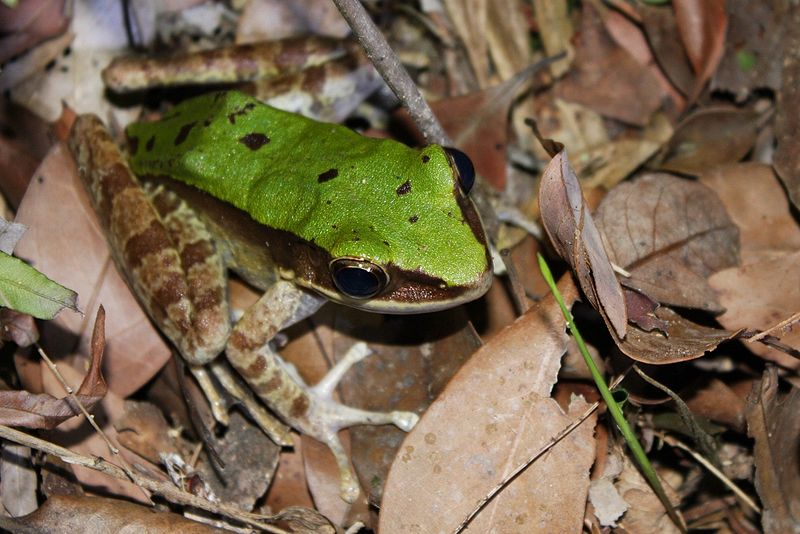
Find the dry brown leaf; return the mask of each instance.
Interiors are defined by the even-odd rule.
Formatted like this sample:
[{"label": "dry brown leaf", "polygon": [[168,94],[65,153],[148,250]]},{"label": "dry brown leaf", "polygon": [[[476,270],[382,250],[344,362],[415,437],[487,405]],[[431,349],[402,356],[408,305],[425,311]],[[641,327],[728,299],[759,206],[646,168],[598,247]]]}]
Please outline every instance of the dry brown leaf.
[{"label": "dry brown leaf", "polygon": [[581,288],[594,308],[598,310],[619,338],[624,338],[627,325],[626,307],[622,291],[603,245],[601,236],[591,217],[582,194],[578,180],[567,158],[566,151],[562,150],[547,165],[542,175],[538,197],[542,223],[551,241],[562,258],[569,263],[578,278]]},{"label": "dry brown leaf", "polygon": [[800,390],[794,386],[787,394],[779,394],[778,370],[772,367],[765,372],[760,383],[755,386],[748,400],[746,415],[749,435],[755,439],[756,489],[763,505],[762,526],[766,534],[780,534],[798,531],[800,523],[800,464],[797,453],[797,447],[800,440]]},{"label": "dry brown leaf", "polygon": [[738,162],[751,150],[756,140],[758,112],[733,108],[704,108],[690,115],[678,125],[672,137],[665,146],[661,161],[658,167],[663,170],[686,174],[700,174],[715,166],[725,164]]},{"label": "dry brown leaf", "polygon": [[[747,264],[716,273],[709,280],[710,284],[718,293],[721,304],[726,308],[726,312],[717,318],[725,328],[767,329],[784,320],[800,310],[800,249],[792,252],[780,251],[760,251],[749,253]],[[747,348],[764,358],[793,369],[800,369],[800,361],[781,351],[756,343],[746,343]],[[786,332],[772,332],[785,344],[800,350],[800,329],[796,325],[793,330]]]},{"label": "dry brown leaf", "polygon": [[155,512],[152,507],[139,505],[126,501],[101,497],[83,496],[55,496],[48,499],[36,512],[18,519],[19,525],[24,528],[34,529],[38,532],[167,532],[178,534],[195,534],[218,533],[220,530],[185,518],[178,514],[163,512]]},{"label": "dry brown leaf", "polygon": [[572,68],[556,87],[556,94],[566,100],[581,103],[603,115],[634,125],[643,126],[649,122],[651,116],[661,105],[662,91],[658,82],[648,69],[635,60],[627,51],[617,46],[608,35],[597,12],[588,4],[584,4],[581,29],[576,47],[575,61]]},{"label": "dry brown leaf", "polygon": [[689,100],[694,101],[717,67],[722,56],[724,49],[728,18],[724,0],[674,0],[672,5],[675,12],[678,31],[696,76],[693,88],[689,94]]},{"label": "dry brown leaf", "polygon": [[789,198],[796,207],[800,208],[800,138],[798,134],[800,127],[800,54],[796,53],[800,46],[800,5],[793,4],[789,9],[785,23],[787,28],[784,45],[782,80],[778,95],[775,126],[775,134],[777,142],[773,163],[789,194]]},{"label": "dry brown leaf", "polygon": [[[107,343],[104,370],[110,390],[122,396],[127,396],[149,381],[170,357],[170,351],[143,312],[114,267],[109,255],[105,239],[97,223],[82,184],[79,179],[71,156],[65,146],[57,144],[39,168],[18,211],[17,221],[28,225],[29,229],[16,251],[19,255],[35,262],[39,270],[79,293],[79,301],[87,317],[93,317],[100,303],[104,304],[107,313],[106,330]],[[65,358],[69,351],[76,351],[88,359],[89,322],[77,314],[60,314],[56,319],[41,325],[42,343],[53,359]],[[79,344],[72,336],[81,336]]]},{"label": "dry brown leaf", "polygon": [[[548,296],[477,352],[452,380],[405,441],[388,479],[381,510],[381,532],[451,532],[483,496],[509,472],[542,447],[585,409],[584,401],[575,402],[566,416],[550,395],[566,345],[565,322],[554,299]],[[476,532],[574,532],[580,529],[589,484],[588,471],[594,457],[593,423],[590,419],[528,468],[485,507],[469,527]],[[568,305],[575,301],[577,291],[570,277],[564,277],[558,284]]]},{"label": "dry brown leaf", "polygon": [[684,49],[680,41],[675,38],[677,31],[677,23],[674,11],[670,5],[650,5],[643,3],[638,3],[637,10],[642,19],[642,23],[651,47],[660,67],[674,86],[684,94],[689,94],[694,80],[694,76]]},{"label": "dry brown leaf", "polygon": [[[24,391],[0,391],[0,422],[5,425],[44,429],[54,428],[64,421],[81,413],[70,397],[57,398],[46,393],[35,394]],[[103,327],[104,317],[103,308],[100,307],[96,317],[92,343],[91,363],[74,397],[89,411],[107,394],[107,387],[101,372],[103,352]]]},{"label": "dry brown leaf", "polygon": [[487,36],[485,31],[489,0],[444,0],[444,4],[457,34],[464,46],[478,84],[478,88],[485,88],[490,84],[488,46]]},{"label": "dry brown leaf", "polygon": [[697,416],[721,423],[739,432],[744,431],[744,399],[720,379],[712,378],[701,384],[691,388],[688,396],[685,400],[692,413]]},{"label": "dry brown leaf", "polygon": [[748,253],[752,251],[782,250],[789,251],[800,249],[800,225],[793,216],[784,190],[775,175],[771,166],[753,162],[749,162],[712,169],[700,176],[701,182],[712,188],[725,206],[728,214],[739,229],[743,263],[748,263]]},{"label": "dry brown leaf", "polygon": [[3,445],[0,461],[0,494],[2,494],[2,504],[5,511],[12,517],[17,517],[33,512],[38,507],[37,496],[38,477],[31,461],[31,449],[26,446],[7,441]]},{"label": "dry brown leaf", "polygon": [[[698,358],[717,347],[721,342],[735,338],[740,331],[731,332],[699,325],[685,319],[670,309],[662,307],[654,311],[655,317],[662,326],[658,329],[646,331],[630,323],[625,339],[621,340],[611,332],[617,345],[623,353],[635,360],[652,364],[668,364]],[[663,333],[661,327],[668,332],[668,336]]]},{"label": "dry brown leaf", "polygon": [[39,340],[39,333],[34,319],[32,316],[12,310],[8,308],[0,308],[0,340],[7,341],[12,341],[20,347],[27,347]]},{"label": "dry brown leaf", "polygon": [[[622,459],[623,467],[615,486],[620,495],[630,507],[619,522],[625,532],[632,534],[648,534],[654,532],[669,534],[680,532],[668,515],[662,503],[638,469],[627,456],[618,451],[614,451],[616,455]],[[667,482],[661,477],[662,485],[670,501],[677,507],[681,499]]]},{"label": "dry brown leaf", "polygon": [[268,40],[276,40],[299,35],[320,35],[338,38],[345,38],[350,34],[351,30],[333,3],[327,0],[296,0],[292,2],[281,0],[249,0],[245,5],[237,24],[236,37],[236,44],[250,43]]},{"label": "dry brown leaf", "polygon": [[554,63],[550,67],[550,71],[554,77],[559,77],[567,71],[574,56],[574,48],[572,42],[574,30],[569,13],[568,2],[564,0],[533,0],[533,8],[539,32],[545,52],[549,55],[553,55],[563,52],[567,52],[567,57]]},{"label": "dry brown leaf", "polygon": [[10,59],[26,51],[40,42],[63,33],[67,28],[70,21],[65,5],[65,0],[29,0],[11,8],[4,3],[0,4],[0,51],[0,63],[5,63]]},{"label": "dry brown leaf", "polygon": [[610,260],[630,272],[631,276],[623,279],[624,285],[643,292],[660,303],[712,311],[723,311],[707,281],[707,277],[716,271],[736,265],[738,261],[738,230],[728,216],[724,207],[712,190],[702,184],[664,174],[646,174],[633,181],[619,184],[604,198],[595,215]]},{"label": "dry brown leaf", "polygon": [[163,413],[154,405],[148,402],[127,400],[124,406],[125,412],[115,424],[120,444],[156,464],[161,462],[160,453],[179,453],[174,443],[174,439],[169,436],[170,429]]}]

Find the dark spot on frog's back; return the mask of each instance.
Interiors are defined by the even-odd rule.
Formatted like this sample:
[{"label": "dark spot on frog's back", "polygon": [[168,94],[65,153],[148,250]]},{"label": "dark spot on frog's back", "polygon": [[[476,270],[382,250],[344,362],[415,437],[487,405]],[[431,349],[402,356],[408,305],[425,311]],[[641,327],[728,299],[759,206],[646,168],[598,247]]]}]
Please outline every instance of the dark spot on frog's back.
[{"label": "dark spot on frog's back", "polygon": [[179,132],[174,141],[174,145],[177,146],[185,142],[189,135],[192,129],[196,125],[196,121],[193,121],[182,126]]},{"label": "dark spot on frog's back", "polygon": [[135,136],[128,136],[128,149],[131,155],[136,155],[139,147],[139,138]]},{"label": "dark spot on frog's back", "polygon": [[155,137],[153,134],[147,141],[145,145],[145,148],[147,152],[151,152],[153,150],[155,142]]},{"label": "dark spot on frog's back", "polygon": [[228,119],[231,124],[234,125],[238,116],[243,116],[256,107],[255,103],[251,102],[244,106],[240,109],[228,114]]},{"label": "dark spot on frog's back", "polygon": [[396,194],[400,196],[405,195],[411,192],[411,184],[410,180],[406,180],[404,183],[397,187],[396,192]]},{"label": "dark spot on frog's back", "polygon": [[427,155],[422,155],[422,156],[421,160],[423,164],[427,163],[430,161],[430,157]]},{"label": "dark spot on frog's back", "polygon": [[261,147],[270,142],[270,138],[266,135],[261,133],[249,133],[239,139],[239,142],[243,144],[248,148],[253,151],[260,149]]},{"label": "dark spot on frog's back", "polygon": [[338,169],[332,168],[318,175],[317,179],[318,183],[323,183],[333,179],[337,177],[339,173]]},{"label": "dark spot on frog's back", "polygon": [[416,214],[408,219],[411,224],[412,222],[412,224],[417,222],[419,218]]}]

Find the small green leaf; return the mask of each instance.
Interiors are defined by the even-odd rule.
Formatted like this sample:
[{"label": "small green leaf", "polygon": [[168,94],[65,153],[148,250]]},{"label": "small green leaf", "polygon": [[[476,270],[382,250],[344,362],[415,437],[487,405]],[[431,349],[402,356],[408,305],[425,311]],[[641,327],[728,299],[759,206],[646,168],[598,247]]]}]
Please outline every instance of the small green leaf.
[{"label": "small green leaf", "polygon": [[4,253],[0,252],[0,305],[42,319],[52,319],[62,308],[67,307],[77,311],[76,299],[77,293],[58,284],[21,260]]},{"label": "small green leaf", "polygon": [[746,50],[741,50],[736,53],[736,59],[739,67],[743,72],[747,72],[752,71],[756,67],[757,63],[757,59],[755,55],[751,52]]}]

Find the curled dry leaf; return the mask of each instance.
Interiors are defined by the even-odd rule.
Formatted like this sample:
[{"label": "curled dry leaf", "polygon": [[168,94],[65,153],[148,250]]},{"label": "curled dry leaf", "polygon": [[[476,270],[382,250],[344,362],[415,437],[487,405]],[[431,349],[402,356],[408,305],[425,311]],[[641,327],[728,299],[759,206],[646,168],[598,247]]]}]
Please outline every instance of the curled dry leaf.
[{"label": "curled dry leaf", "polygon": [[751,149],[756,141],[758,113],[754,111],[731,108],[706,108],[693,113],[678,125],[672,137],[664,148],[660,169],[687,174],[700,174],[717,165],[739,162]]},{"label": "curled dry leaf", "polygon": [[[783,182],[795,207],[800,208],[800,137],[797,133],[800,129],[800,55],[796,53],[784,53],[783,58],[782,80],[778,98],[775,125],[775,132],[777,144],[773,163],[776,171]],[[783,50],[796,52],[800,46],[800,5],[793,4],[789,9],[788,17],[785,24],[787,29]]]},{"label": "curled dry leaf", "polygon": [[[81,413],[69,397],[58,399],[48,394],[33,394],[26,391],[0,391],[0,422],[6,425],[30,428],[54,428],[67,419]],[[92,357],[89,369],[74,396],[88,411],[106,395],[107,387],[101,371],[104,335],[103,330],[105,315],[102,307],[100,307],[96,319],[92,342]]]},{"label": "curled dry leaf", "polygon": [[577,276],[581,288],[587,296],[592,306],[600,312],[619,338],[625,338],[627,319],[626,307],[623,293],[602,243],[601,236],[593,221],[581,191],[578,179],[569,163],[565,150],[561,150],[547,165],[541,179],[538,198],[543,226],[560,256],[568,262]]},{"label": "curled dry leaf", "polygon": [[[615,336],[613,331],[614,340],[622,352],[635,360],[652,364],[668,364],[697,358],[714,348],[722,342],[736,337],[740,331],[733,332],[701,326],[682,317],[668,308],[662,307],[655,310],[654,315],[660,327],[650,331],[646,331],[634,325],[629,325],[627,336],[622,340]],[[664,334],[662,328],[669,334]]]},{"label": "curled dry leaf", "polygon": [[800,390],[794,386],[786,395],[779,395],[778,372],[773,366],[765,372],[760,383],[756,384],[748,400],[746,415],[749,435],[755,439],[756,489],[763,505],[762,526],[766,534],[797,532],[800,521],[800,477],[796,476],[800,469],[796,447],[800,439]]},{"label": "curled dry leaf", "polygon": [[[487,493],[506,475],[539,450],[585,410],[586,402],[574,401],[567,415],[550,396],[566,346],[565,321],[554,299],[549,295],[481,348],[456,375],[404,442],[390,473],[385,490],[380,519],[380,532],[451,532]],[[545,532],[574,532],[580,530],[589,484],[589,470],[594,458],[593,422],[590,418],[536,461],[489,503],[470,525],[469,531],[514,533]],[[578,291],[568,275],[560,281],[559,287],[569,307],[575,300]]]},{"label": "curled dry leaf", "polygon": [[634,181],[620,184],[605,197],[598,208],[595,217],[611,261],[629,271],[631,276],[622,281],[627,286],[640,291],[661,303],[716,312],[723,310],[707,281],[707,277],[717,271],[737,265],[739,248],[737,228],[730,219],[716,194],[705,185],[664,174],[647,174]]}]

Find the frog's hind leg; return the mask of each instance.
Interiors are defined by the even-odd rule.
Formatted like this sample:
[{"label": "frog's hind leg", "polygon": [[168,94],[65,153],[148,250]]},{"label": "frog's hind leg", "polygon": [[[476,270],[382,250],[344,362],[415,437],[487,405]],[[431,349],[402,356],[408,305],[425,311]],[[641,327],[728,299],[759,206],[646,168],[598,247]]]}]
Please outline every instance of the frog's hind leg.
[{"label": "frog's hind leg", "polygon": [[298,288],[289,282],[280,281],[266,291],[259,301],[249,308],[235,326],[226,350],[228,359],[256,393],[273,411],[299,431],[324,443],[331,449],[339,467],[341,482],[341,496],[350,503],[358,496],[359,489],[355,476],[350,467],[349,459],[337,435],[339,430],[358,424],[370,424],[374,425],[393,424],[406,431],[413,427],[417,419],[416,413],[404,412],[381,413],[362,410],[340,404],[332,398],[333,390],[349,367],[370,354],[365,344],[358,344],[314,387],[307,386],[292,367],[284,362],[268,343],[276,333],[314,313],[325,299]]}]

